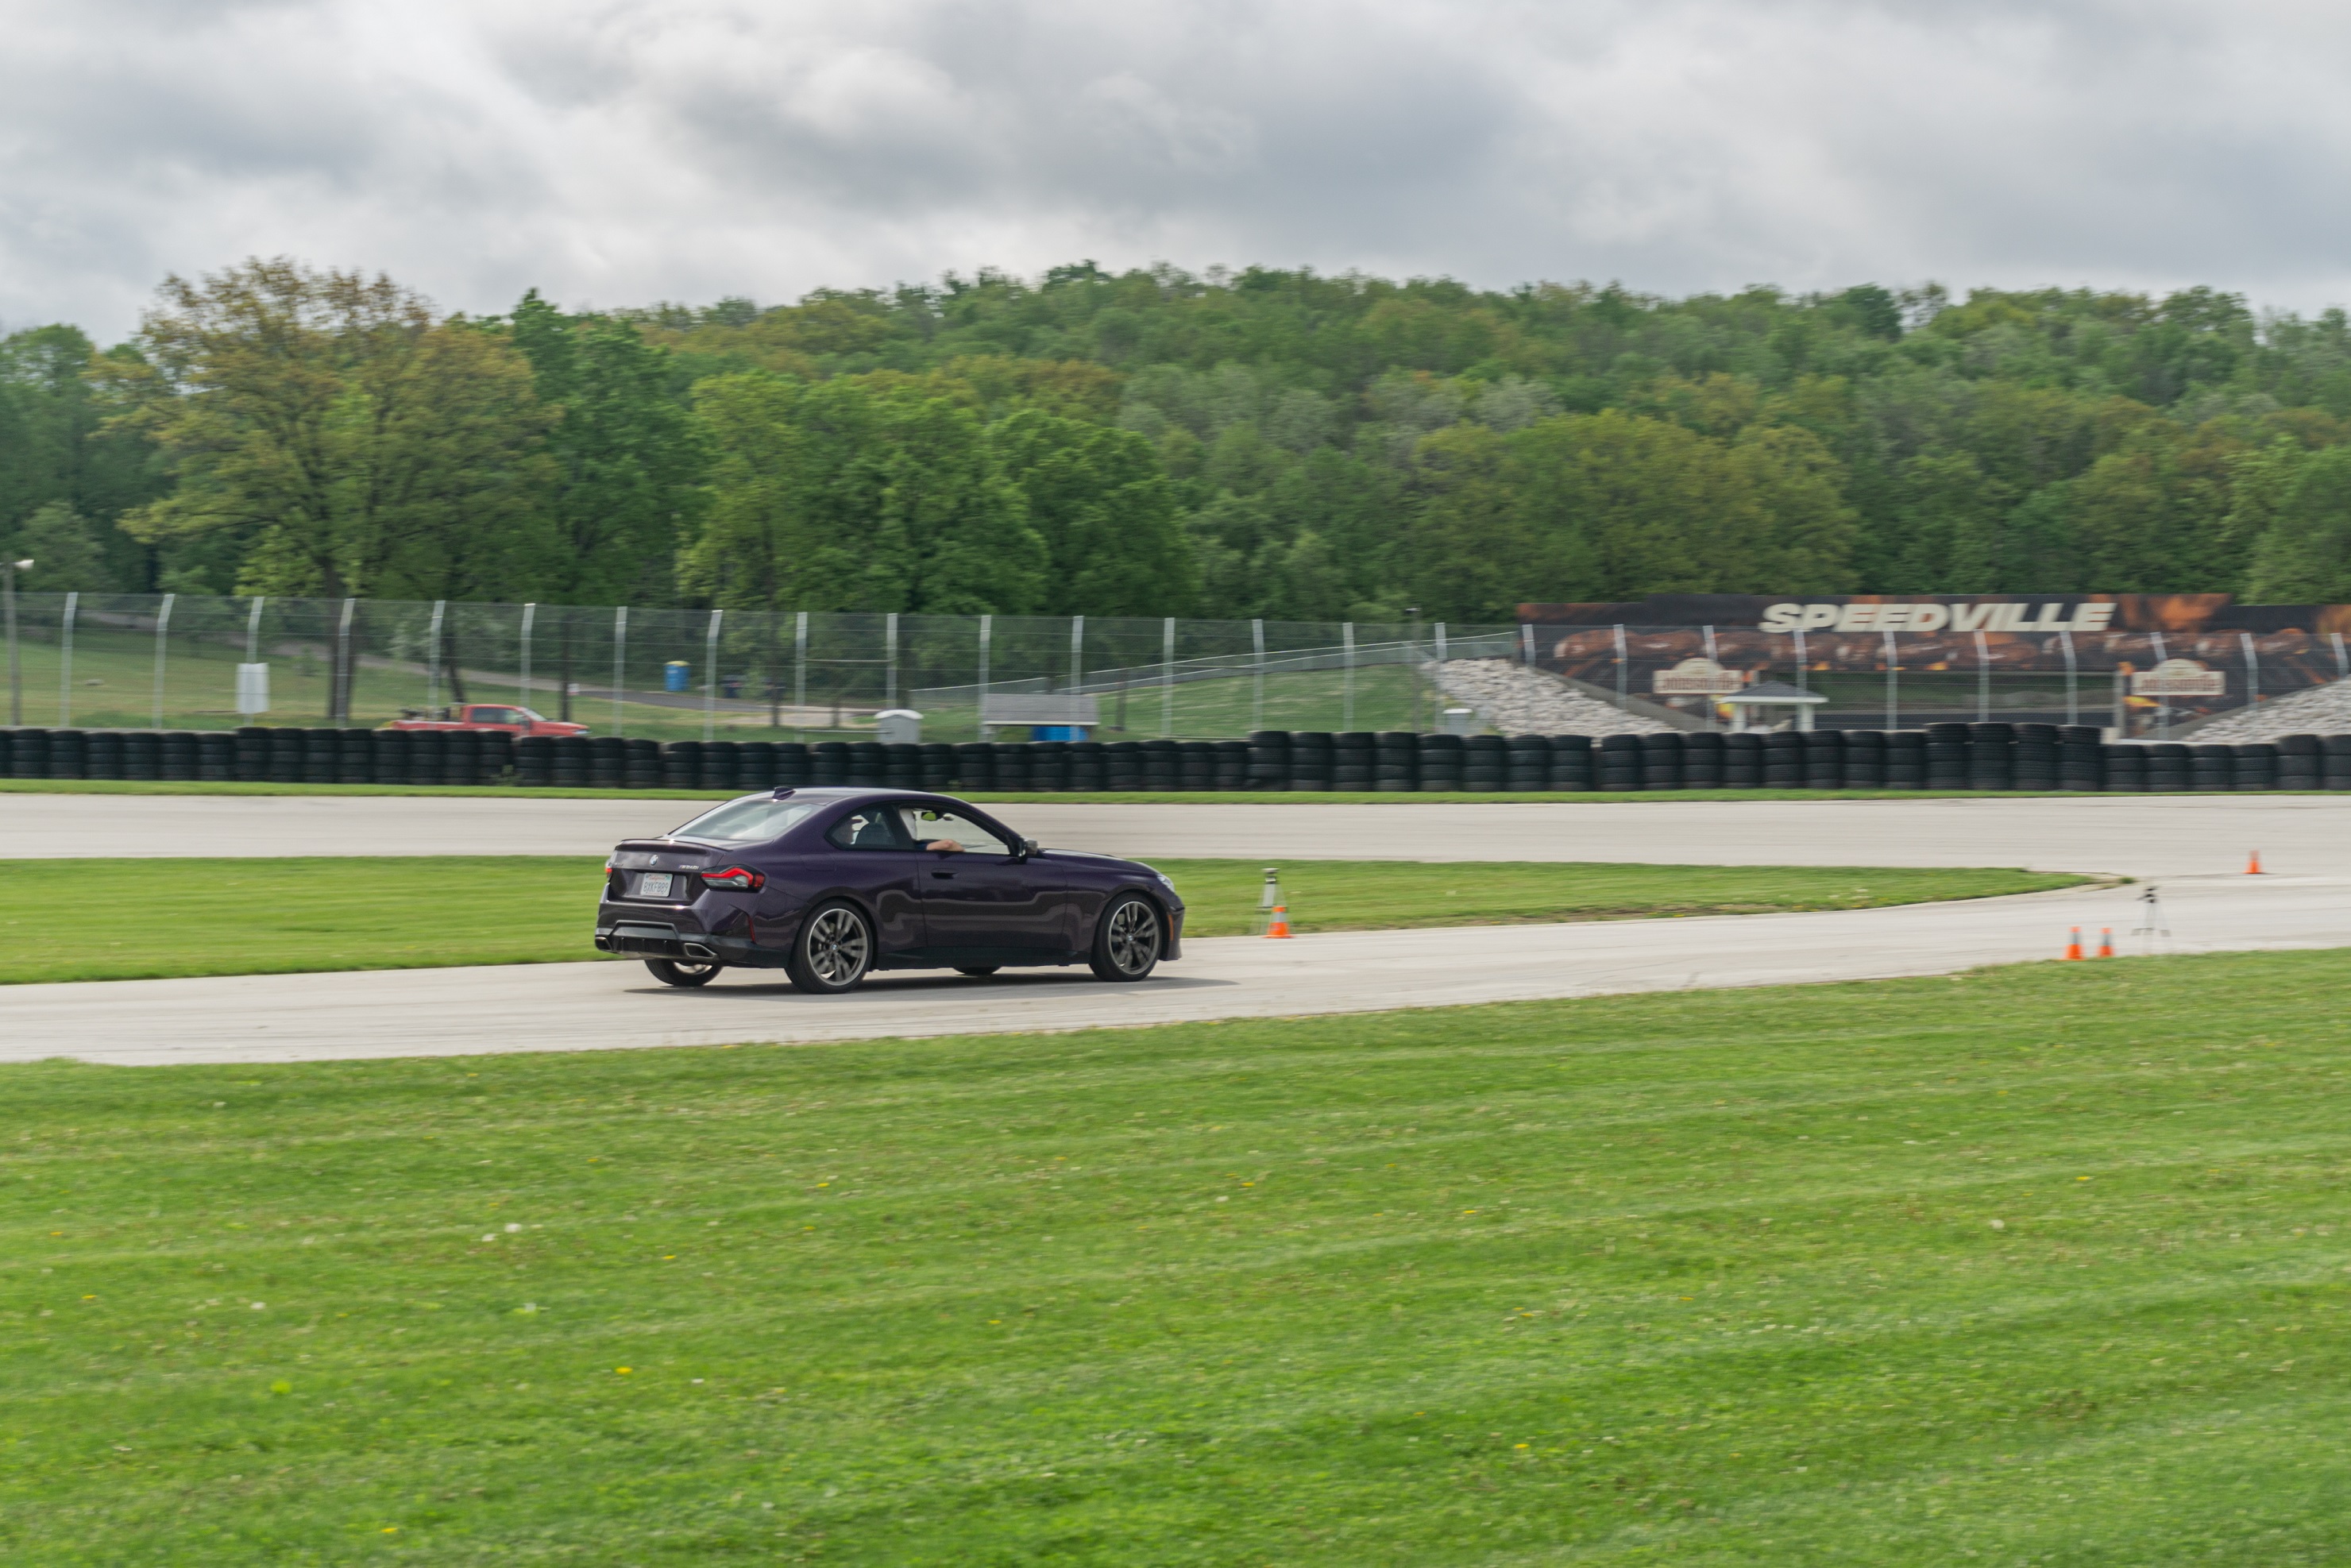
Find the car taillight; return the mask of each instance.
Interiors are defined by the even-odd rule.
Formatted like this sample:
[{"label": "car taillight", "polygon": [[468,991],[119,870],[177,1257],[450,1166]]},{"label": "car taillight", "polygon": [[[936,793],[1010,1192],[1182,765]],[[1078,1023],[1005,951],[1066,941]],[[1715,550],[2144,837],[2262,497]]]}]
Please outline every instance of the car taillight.
[{"label": "car taillight", "polygon": [[756,871],[737,866],[722,869],[705,870],[699,873],[705,886],[711,889],[738,891],[758,891],[764,887],[765,875]]}]

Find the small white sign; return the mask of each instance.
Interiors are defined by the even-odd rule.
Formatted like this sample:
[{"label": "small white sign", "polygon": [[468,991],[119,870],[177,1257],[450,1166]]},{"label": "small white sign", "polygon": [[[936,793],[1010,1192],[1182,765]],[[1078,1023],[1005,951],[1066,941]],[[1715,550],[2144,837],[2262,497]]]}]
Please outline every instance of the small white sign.
[{"label": "small white sign", "polygon": [[236,712],[241,716],[256,716],[266,713],[269,708],[269,665],[266,663],[240,663],[236,668]]},{"label": "small white sign", "polygon": [[1656,672],[1653,676],[1653,692],[1662,695],[1725,695],[1738,693],[1747,683],[1745,673],[1729,670],[1710,659],[1696,657],[1682,660],[1670,668]]},{"label": "small white sign", "polygon": [[2130,694],[2146,696],[2220,696],[2227,692],[2226,675],[2189,659],[2165,659],[2149,670],[2131,674]]}]

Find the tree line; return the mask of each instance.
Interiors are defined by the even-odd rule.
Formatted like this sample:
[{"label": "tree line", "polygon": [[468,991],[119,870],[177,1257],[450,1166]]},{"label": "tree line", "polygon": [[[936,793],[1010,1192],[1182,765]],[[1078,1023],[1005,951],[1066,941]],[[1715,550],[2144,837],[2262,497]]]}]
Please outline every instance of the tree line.
[{"label": "tree line", "polygon": [[448,316],[394,281],[275,259],[164,284],[129,340],[101,349],[69,324],[22,329],[0,340],[0,541],[37,561],[27,587],[860,611],[1398,620],[1408,605],[1456,622],[1505,619],[1520,601],[1616,601],[1660,591],[1836,592],[2229,591],[2268,601],[2351,601],[2351,327],[2344,312],[2256,315],[2240,297],[2193,287],[2162,298],[2095,290],[1746,292],[1667,299],[1606,286],[1536,284],[1505,291],[1303,271],[1058,268],[1033,281],[994,273],[888,290],[821,290],[798,302],[569,312],[531,292],[501,317]]}]

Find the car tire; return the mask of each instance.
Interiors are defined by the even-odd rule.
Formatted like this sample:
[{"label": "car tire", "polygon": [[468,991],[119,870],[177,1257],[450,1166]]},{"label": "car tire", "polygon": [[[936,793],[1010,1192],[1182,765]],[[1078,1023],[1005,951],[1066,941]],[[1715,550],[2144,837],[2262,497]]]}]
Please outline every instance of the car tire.
[{"label": "car tire", "polygon": [[693,988],[706,985],[715,978],[723,966],[716,963],[697,964],[679,962],[664,958],[651,958],[644,960],[645,967],[654,978],[666,986],[682,988]]},{"label": "car tire", "polygon": [[795,938],[786,967],[789,979],[797,989],[812,994],[837,995],[854,989],[872,969],[876,946],[872,925],[860,908],[841,900],[821,904],[808,915]]},{"label": "car tire", "polygon": [[956,967],[956,973],[969,977],[981,978],[990,977],[998,972],[998,966],[987,967]]},{"label": "car tire", "polygon": [[1165,919],[1156,905],[1142,894],[1130,892],[1117,895],[1106,905],[1098,922],[1089,964],[1094,975],[1102,980],[1126,983],[1143,980],[1154,971],[1165,948]]}]

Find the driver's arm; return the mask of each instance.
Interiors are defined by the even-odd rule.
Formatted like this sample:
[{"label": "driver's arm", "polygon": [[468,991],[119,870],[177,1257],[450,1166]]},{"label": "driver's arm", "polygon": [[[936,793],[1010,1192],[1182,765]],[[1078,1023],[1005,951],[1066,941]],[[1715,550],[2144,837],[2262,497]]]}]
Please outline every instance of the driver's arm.
[{"label": "driver's arm", "polygon": [[954,853],[964,852],[964,846],[958,841],[950,838],[933,841],[925,844],[925,848],[928,851]]}]

